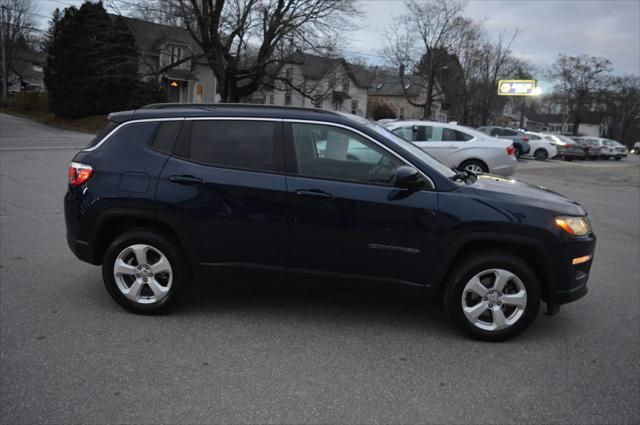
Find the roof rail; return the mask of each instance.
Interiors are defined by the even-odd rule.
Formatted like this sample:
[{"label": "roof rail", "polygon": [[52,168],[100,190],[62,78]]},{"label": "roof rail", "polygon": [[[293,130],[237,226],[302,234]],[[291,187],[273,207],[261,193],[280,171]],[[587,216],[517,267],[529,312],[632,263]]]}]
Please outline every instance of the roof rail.
[{"label": "roof rail", "polygon": [[245,103],[156,103],[143,106],[140,110],[178,109],[202,109],[209,110],[217,108],[249,108],[264,109],[268,108],[279,109],[289,109],[307,111],[312,111],[320,113],[335,114],[335,112],[317,108],[302,107],[292,106],[272,105]]}]

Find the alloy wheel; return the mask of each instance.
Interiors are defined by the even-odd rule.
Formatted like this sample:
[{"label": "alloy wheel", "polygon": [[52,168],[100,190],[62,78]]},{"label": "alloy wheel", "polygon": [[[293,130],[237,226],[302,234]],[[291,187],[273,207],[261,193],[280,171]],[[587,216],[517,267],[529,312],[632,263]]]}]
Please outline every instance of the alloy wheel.
[{"label": "alloy wheel", "polygon": [[116,284],[123,295],[135,303],[144,304],[150,304],[158,302],[167,296],[172,285],[173,275],[170,262],[162,252],[152,246],[144,244],[135,244],[124,249],[115,259],[113,271]]},{"label": "alloy wheel", "polygon": [[478,273],[469,280],[463,289],[461,302],[464,315],[469,322],[478,328],[487,331],[497,331],[505,329],[513,325],[523,317],[527,303],[527,293],[524,285],[520,279],[510,271],[502,269],[489,269]]},{"label": "alloy wheel", "polygon": [[475,163],[470,163],[464,167],[465,170],[473,173],[477,175],[482,174],[484,171],[480,165]]}]

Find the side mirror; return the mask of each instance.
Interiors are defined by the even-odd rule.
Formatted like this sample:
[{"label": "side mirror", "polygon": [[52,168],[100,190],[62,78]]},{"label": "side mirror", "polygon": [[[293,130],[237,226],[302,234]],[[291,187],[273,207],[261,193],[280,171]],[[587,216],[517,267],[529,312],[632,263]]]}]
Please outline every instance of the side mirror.
[{"label": "side mirror", "polygon": [[396,169],[395,174],[394,185],[399,188],[410,189],[417,189],[422,187],[425,182],[418,170],[413,167],[409,166],[401,166]]}]

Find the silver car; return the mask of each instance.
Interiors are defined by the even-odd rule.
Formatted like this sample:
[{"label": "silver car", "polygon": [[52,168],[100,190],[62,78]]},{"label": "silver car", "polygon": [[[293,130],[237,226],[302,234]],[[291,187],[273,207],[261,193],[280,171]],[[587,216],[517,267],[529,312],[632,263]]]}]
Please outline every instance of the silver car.
[{"label": "silver car", "polygon": [[452,123],[448,124],[438,122],[422,121],[393,121],[384,126],[394,133],[415,144],[434,157],[447,165],[476,173],[488,173],[509,176],[514,173],[517,161],[514,154],[514,147],[511,141],[492,137],[474,129]]}]

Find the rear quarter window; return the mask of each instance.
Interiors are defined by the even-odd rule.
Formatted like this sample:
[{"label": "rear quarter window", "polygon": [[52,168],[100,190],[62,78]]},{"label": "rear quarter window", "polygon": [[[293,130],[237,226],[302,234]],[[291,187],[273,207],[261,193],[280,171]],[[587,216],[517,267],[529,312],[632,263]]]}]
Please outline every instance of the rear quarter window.
[{"label": "rear quarter window", "polygon": [[112,121],[109,121],[107,125],[101,130],[92,138],[88,144],[85,149],[91,148],[95,146],[107,135],[120,124],[117,123]]},{"label": "rear quarter window", "polygon": [[105,143],[100,150],[107,148],[109,153],[113,155],[135,155],[140,153],[140,146],[147,145],[155,133],[159,123],[157,122],[143,122],[141,123],[134,123],[125,125],[119,129],[107,139]]}]

